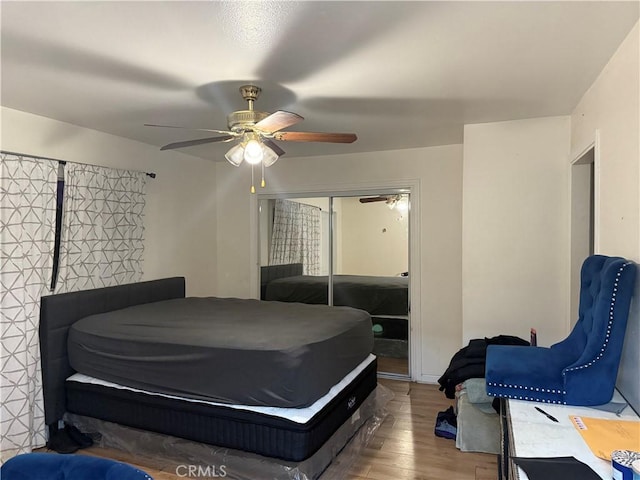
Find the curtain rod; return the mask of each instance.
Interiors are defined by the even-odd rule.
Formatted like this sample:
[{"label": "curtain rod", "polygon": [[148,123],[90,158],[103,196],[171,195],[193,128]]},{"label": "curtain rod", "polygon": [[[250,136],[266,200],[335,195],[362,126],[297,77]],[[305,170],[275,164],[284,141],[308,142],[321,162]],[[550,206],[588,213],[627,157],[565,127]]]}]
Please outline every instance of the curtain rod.
[{"label": "curtain rod", "polygon": [[[7,154],[27,157],[35,159],[41,159],[59,162],[63,165],[67,163],[84,164],[92,166],[96,166],[101,167],[108,168],[110,167],[105,167],[101,165],[97,165],[71,161],[58,159],[49,157],[39,156],[17,152],[8,151],[4,150],[0,150],[0,154]],[[156,173],[152,172],[143,172],[139,170],[131,170],[143,173],[151,178],[156,178]]]}]

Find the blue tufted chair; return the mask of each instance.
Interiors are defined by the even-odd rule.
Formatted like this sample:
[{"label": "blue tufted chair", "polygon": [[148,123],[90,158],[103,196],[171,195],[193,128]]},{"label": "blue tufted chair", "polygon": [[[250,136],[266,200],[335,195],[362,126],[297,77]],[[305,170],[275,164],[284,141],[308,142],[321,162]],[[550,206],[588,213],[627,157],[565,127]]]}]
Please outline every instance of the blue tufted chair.
[{"label": "blue tufted chair", "polygon": [[80,455],[63,455],[52,453],[28,453],[12,457],[0,467],[0,479],[5,480],[154,480],[148,474],[130,465],[109,459]]},{"label": "blue tufted chair", "polygon": [[588,406],[608,403],[612,397],[622,350],[630,304],[636,278],[637,268],[635,264],[622,258],[593,255],[584,261],[581,271],[581,284],[578,320],[568,338],[548,348],[490,345],[487,350],[486,361],[486,381],[487,393],[492,396],[551,403]]}]

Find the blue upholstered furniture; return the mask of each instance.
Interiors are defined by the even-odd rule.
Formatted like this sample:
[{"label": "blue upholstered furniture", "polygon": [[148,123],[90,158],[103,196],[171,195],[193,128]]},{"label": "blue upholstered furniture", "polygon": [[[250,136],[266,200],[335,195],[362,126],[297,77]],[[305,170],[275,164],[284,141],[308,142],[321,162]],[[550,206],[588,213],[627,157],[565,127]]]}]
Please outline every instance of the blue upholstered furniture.
[{"label": "blue upholstered furniture", "polygon": [[637,272],[637,265],[620,257],[594,255],[584,261],[581,272],[581,284],[578,321],[570,334],[565,340],[550,347],[522,347],[491,345],[487,348],[486,365],[486,377],[487,393],[492,396],[552,403],[589,406],[607,403],[612,397],[622,350],[630,304]]},{"label": "blue upholstered furniture", "polygon": [[130,465],[108,459],[79,455],[63,455],[51,453],[29,453],[16,456],[4,463],[0,469],[0,479],[5,480],[154,480],[148,474]]}]

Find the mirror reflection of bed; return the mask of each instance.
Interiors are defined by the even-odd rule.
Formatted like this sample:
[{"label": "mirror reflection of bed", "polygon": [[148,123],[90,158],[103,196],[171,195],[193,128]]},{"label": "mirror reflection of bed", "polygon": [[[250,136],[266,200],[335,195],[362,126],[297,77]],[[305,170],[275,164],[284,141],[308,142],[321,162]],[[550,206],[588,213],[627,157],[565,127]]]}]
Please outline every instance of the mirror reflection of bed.
[{"label": "mirror reflection of bed", "polygon": [[367,311],[371,315],[374,338],[374,353],[378,358],[378,370],[382,375],[409,377],[409,254],[409,196],[406,192],[376,193],[363,195],[292,198],[260,198],[259,203],[260,227],[260,296],[262,300],[349,306]]}]

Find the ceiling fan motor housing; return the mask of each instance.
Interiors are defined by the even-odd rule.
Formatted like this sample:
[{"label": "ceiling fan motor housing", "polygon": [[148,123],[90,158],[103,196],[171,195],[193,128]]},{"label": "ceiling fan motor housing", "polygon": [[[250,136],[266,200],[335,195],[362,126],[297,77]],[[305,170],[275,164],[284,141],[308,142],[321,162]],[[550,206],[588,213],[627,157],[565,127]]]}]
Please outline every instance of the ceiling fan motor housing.
[{"label": "ceiling fan motor housing", "polygon": [[248,110],[235,111],[228,115],[227,118],[228,126],[229,130],[236,132],[241,132],[252,129],[250,127],[270,115],[266,112],[258,112],[253,109],[253,103],[259,96],[261,92],[261,88],[254,85],[242,85],[239,90],[244,100],[248,101]]},{"label": "ceiling fan motor housing", "polygon": [[243,131],[270,115],[269,113],[252,110],[242,110],[233,112],[227,116],[228,128],[232,131]]}]

